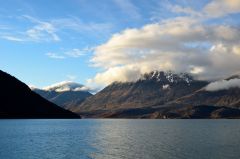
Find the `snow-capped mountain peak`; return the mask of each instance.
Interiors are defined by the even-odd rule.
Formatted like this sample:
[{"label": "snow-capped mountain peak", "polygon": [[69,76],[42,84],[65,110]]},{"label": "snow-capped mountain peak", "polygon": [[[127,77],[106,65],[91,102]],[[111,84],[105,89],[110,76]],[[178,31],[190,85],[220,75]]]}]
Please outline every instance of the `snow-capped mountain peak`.
[{"label": "snow-capped mountain peak", "polygon": [[75,82],[69,81],[62,81],[64,82],[60,82],[49,86],[43,88],[43,90],[48,91],[64,92],[67,91],[87,91],[90,89],[81,84]]},{"label": "snow-capped mountain peak", "polygon": [[170,71],[165,72],[161,71],[152,71],[152,72],[142,75],[144,76],[140,79],[145,80],[155,80],[159,82],[170,83],[172,83],[185,82],[189,84],[193,81],[193,77],[190,75],[186,73],[183,73],[177,74]]}]

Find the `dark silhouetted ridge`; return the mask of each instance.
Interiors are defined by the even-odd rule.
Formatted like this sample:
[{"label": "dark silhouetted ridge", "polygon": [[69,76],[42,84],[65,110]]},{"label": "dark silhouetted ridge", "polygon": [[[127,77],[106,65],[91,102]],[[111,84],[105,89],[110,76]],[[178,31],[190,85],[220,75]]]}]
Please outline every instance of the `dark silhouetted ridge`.
[{"label": "dark silhouetted ridge", "polygon": [[80,118],[79,116],[67,110],[65,110],[50,102],[46,100],[39,95],[32,91],[31,90],[28,86],[20,81],[14,77],[0,70],[0,118]]}]

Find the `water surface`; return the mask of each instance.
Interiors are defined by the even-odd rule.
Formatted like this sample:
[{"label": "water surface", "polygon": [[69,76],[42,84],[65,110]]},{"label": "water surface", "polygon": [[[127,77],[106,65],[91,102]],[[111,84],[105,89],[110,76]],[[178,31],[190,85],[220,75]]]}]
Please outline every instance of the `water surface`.
[{"label": "water surface", "polygon": [[0,159],[162,159],[212,159],[240,159],[240,120],[139,120],[117,119],[89,120],[59,120],[42,120],[0,120]]}]

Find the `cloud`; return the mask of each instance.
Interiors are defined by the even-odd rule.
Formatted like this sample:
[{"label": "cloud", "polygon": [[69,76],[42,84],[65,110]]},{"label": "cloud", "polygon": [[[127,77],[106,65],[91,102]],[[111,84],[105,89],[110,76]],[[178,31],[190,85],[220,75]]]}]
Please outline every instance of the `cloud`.
[{"label": "cloud", "polygon": [[91,92],[92,91],[89,87],[85,86],[80,87],[76,88],[72,91],[87,91]]},{"label": "cloud", "polygon": [[57,30],[55,26],[52,24],[48,22],[37,19],[27,15],[24,15],[23,17],[31,21],[31,22],[37,24],[31,28],[27,30],[25,34],[26,34],[27,38],[28,38],[34,41],[43,41],[41,40],[50,41],[60,41],[60,39],[58,35],[56,34]]},{"label": "cloud", "polygon": [[69,51],[66,51],[64,54],[70,57],[77,58],[81,56],[83,56],[87,54],[87,53],[92,51],[94,49],[87,47],[86,48],[80,49],[75,48]]},{"label": "cloud", "polygon": [[205,89],[205,90],[209,91],[213,91],[226,90],[232,88],[236,88],[236,87],[240,88],[240,79],[232,79],[228,80],[225,80],[213,82],[206,86]]},{"label": "cloud", "polygon": [[76,91],[76,89],[79,90],[83,87],[83,85],[76,83],[72,81],[61,81],[63,82],[56,83],[49,86],[43,88],[43,90],[50,91],[62,92],[67,91]]},{"label": "cloud", "polygon": [[115,34],[106,42],[96,47],[94,51],[94,55],[91,60],[93,66],[102,68],[104,71],[96,74],[96,76],[88,80],[88,82],[102,85],[106,85],[116,81],[133,81],[140,77],[144,73],[154,70],[172,70],[176,72],[190,72],[200,79],[215,80],[229,75],[239,71],[240,67],[240,42],[240,27],[223,24],[214,24],[204,22],[211,17],[198,16],[194,15],[195,11],[189,8],[186,9],[178,8],[177,12],[182,12],[191,14],[191,16],[177,17],[165,20],[158,23],[147,24],[140,28],[127,29]]},{"label": "cloud", "polygon": [[194,16],[202,16],[202,14],[201,13],[194,10],[190,7],[184,7],[177,5],[171,6],[173,5],[169,5],[170,10],[173,12],[178,13],[182,13]]},{"label": "cloud", "polygon": [[73,48],[75,49],[68,50],[61,53],[57,53],[59,54],[52,52],[50,52],[46,53],[47,56],[51,58],[59,59],[72,58],[78,58],[87,54],[88,53],[93,51],[93,48],[86,47],[82,49]]},{"label": "cloud", "polygon": [[52,19],[48,22],[55,26],[61,30],[67,29],[68,30],[73,30],[82,33],[86,33],[86,32],[95,34],[106,33],[106,31],[108,31],[112,29],[112,24],[108,23],[104,23],[88,22],[84,22],[80,19],[78,17],[73,16],[66,18]]},{"label": "cloud", "polygon": [[78,57],[85,55],[85,52],[82,51],[78,49],[72,49],[72,50],[65,52],[65,54],[71,57],[77,58]]},{"label": "cloud", "polygon": [[240,1],[238,0],[214,0],[212,1],[208,4],[205,6],[204,11],[207,15],[207,16],[214,17],[221,17],[225,16],[229,14],[239,13],[240,11]]},{"label": "cloud", "polygon": [[55,53],[49,52],[45,54],[50,58],[57,59],[65,59],[65,56],[60,55]]},{"label": "cloud", "polygon": [[[112,83],[113,82],[118,81],[116,82],[121,82],[134,81],[140,78],[141,72],[141,71],[139,68],[132,65],[133,66],[129,66],[115,67],[107,69],[105,72],[101,73],[97,73],[97,75],[92,79],[88,79],[87,81],[88,85],[100,84],[107,85]],[[96,87],[95,85],[94,87]]]},{"label": "cloud", "polygon": [[25,40],[17,37],[11,36],[1,36],[1,38],[11,41],[15,41],[20,42],[26,41]]},{"label": "cloud", "polygon": [[0,37],[6,40],[18,42],[41,42],[43,41],[48,42],[52,42],[50,41],[56,42],[61,40],[59,36],[57,35],[57,31],[58,31],[54,25],[49,22],[45,21],[42,21],[36,18],[32,17],[28,15],[24,15],[20,17],[22,18],[29,21],[34,25],[29,28],[30,29],[26,29],[23,31],[19,31],[8,29],[8,31],[3,34],[5,35]]},{"label": "cloud", "polygon": [[141,14],[138,12],[138,8],[129,0],[114,0],[115,3],[121,8],[123,12],[128,14],[129,17],[130,15],[130,17],[135,19],[139,19],[141,18]]},{"label": "cloud", "polygon": [[240,13],[240,1],[238,0],[213,0],[207,4],[203,9],[202,12],[196,11],[194,10],[190,7],[184,7],[177,5],[169,5],[172,12],[188,14],[188,15],[201,17],[210,18],[218,18],[231,14]]},{"label": "cloud", "polygon": [[[28,27],[17,31],[12,29],[9,29],[9,26],[7,31],[5,31],[3,39],[20,42],[18,41],[33,42],[57,42],[61,41],[61,39],[60,35],[64,32],[65,36],[70,31],[74,31],[78,33],[82,33],[86,34],[86,32],[94,36],[104,36],[111,31],[112,27],[113,27],[112,24],[108,23],[83,22],[82,20],[78,18],[73,16],[65,18],[59,18],[44,20],[28,15],[23,15],[21,16],[16,18],[17,20],[22,19],[20,20],[24,20],[24,22],[28,22]],[[0,29],[3,28],[5,26],[0,25]]]},{"label": "cloud", "polygon": [[49,86],[43,88],[43,90],[48,91],[64,92],[69,91],[87,91],[91,92],[94,90],[92,90],[88,87],[78,83],[71,81],[61,81],[63,82],[56,83]]}]

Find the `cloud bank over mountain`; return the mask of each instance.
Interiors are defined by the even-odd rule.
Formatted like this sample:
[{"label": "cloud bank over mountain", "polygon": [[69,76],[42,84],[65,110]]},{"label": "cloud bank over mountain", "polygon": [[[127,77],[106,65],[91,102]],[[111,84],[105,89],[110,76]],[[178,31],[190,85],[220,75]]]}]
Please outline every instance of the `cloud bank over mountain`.
[{"label": "cloud bank over mountain", "polygon": [[116,33],[105,43],[96,47],[94,55],[91,60],[93,66],[102,68],[104,71],[96,74],[94,78],[88,80],[88,82],[103,85],[111,84],[114,81],[133,81],[139,78],[141,74],[155,70],[172,70],[176,72],[189,72],[201,79],[206,79],[210,80],[224,77],[239,71],[240,65],[240,31],[239,26],[232,25],[224,23],[209,23],[208,20],[213,20],[232,14],[240,12],[240,1],[236,0],[229,1],[225,0],[213,0],[204,7],[203,7],[200,13],[191,8],[186,8],[179,6],[171,6],[173,11],[186,14],[186,15],[160,21],[159,23],[148,24],[140,28],[131,28],[123,30],[122,32]]},{"label": "cloud bank over mountain", "polygon": [[90,89],[83,85],[70,81],[63,81],[58,83],[42,88],[44,89],[42,90],[49,91],[63,92],[68,91],[89,91]]},{"label": "cloud bank over mountain", "polygon": [[211,83],[207,86],[206,87],[205,89],[208,91],[213,91],[226,90],[228,89],[237,87],[240,88],[240,79],[232,79],[228,80],[225,80],[213,82]]}]

